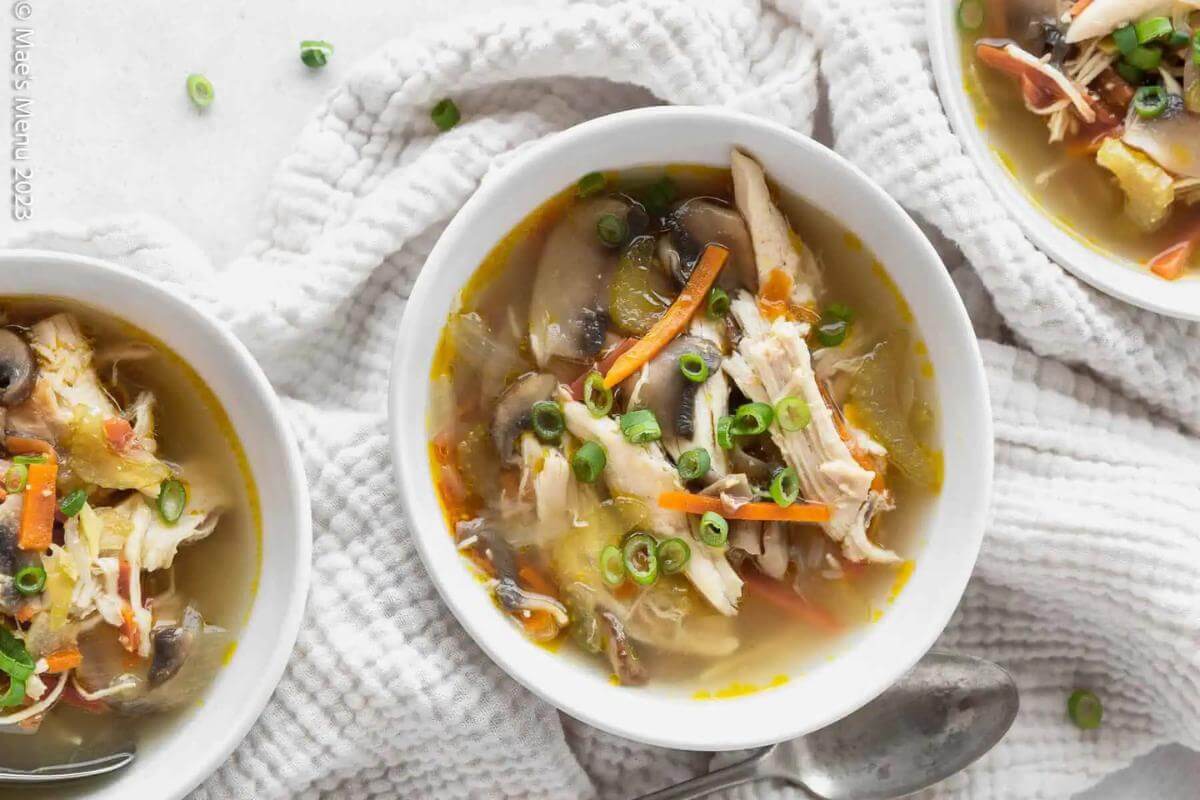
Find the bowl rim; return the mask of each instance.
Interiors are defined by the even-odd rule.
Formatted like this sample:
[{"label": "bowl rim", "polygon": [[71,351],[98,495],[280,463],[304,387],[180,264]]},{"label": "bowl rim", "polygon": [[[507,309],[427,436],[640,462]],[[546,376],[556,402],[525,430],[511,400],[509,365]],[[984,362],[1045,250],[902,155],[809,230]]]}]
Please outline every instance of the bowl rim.
[{"label": "bowl rim", "polygon": [[[609,733],[654,745],[697,750],[737,749],[783,741],[824,726],[856,710],[888,687],[930,649],[955,612],[978,557],[991,490],[993,440],[990,401],[978,343],[961,300],[938,254],[903,209],[856,167],[826,147],[779,124],[744,113],[712,107],[659,106],[622,112],[587,121],[524,149],[486,178],[449,224],[427,258],[409,296],[395,345],[389,395],[389,428],[399,491],[408,519],[408,531],[441,598],[479,647],[514,680],[563,712]],[[930,291],[947,305],[943,319],[960,340],[963,373],[958,376],[973,405],[965,407],[976,427],[961,434],[970,439],[965,472],[978,477],[970,484],[975,502],[961,520],[965,549],[942,592],[951,601],[935,611],[923,610],[931,624],[917,637],[909,637],[907,655],[881,667],[870,684],[823,714],[797,724],[771,704],[770,697],[790,686],[741,698],[699,705],[733,707],[742,730],[631,720],[636,715],[620,694],[607,693],[603,682],[578,693],[556,683],[578,681],[581,670],[557,655],[540,661],[537,674],[513,663],[523,657],[507,650],[512,625],[498,626],[495,608],[467,595],[484,595],[458,557],[441,562],[447,547],[453,550],[441,508],[433,492],[424,410],[425,398],[411,390],[414,375],[427,395],[432,358],[418,359],[416,341],[445,325],[439,309],[450,305],[478,264],[454,267],[454,254],[470,236],[469,228],[481,215],[500,203],[505,187],[541,161],[561,160],[563,151],[572,152],[575,174],[623,166],[589,162],[588,142],[598,137],[660,124],[708,127],[707,136],[727,142],[749,135],[776,138],[805,158],[849,182],[873,204],[912,249],[911,257],[928,264]],[[435,290],[434,276],[446,270],[465,271],[447,298]],[[545,186],[539,204],[564,186]],[[507,231],[503,230],[485,245],[489,251]],[[634,157],[626,166],[649,162]],[[419,425],[403,424],[402,420],[421,420]],[[521,218],[534,209],[521,207]],[[603,694],[603,704],[590,697]]]},{"label": "bowl rim", "polygon": [[[169,790],[156,780],[148,788],[174,800],[185,797],[224,764],[258,721],[279,684],[293,653],[305,612],[311,576],[312,548],[312,521],[308,485],[298,445],[279,398],[254,356],[223,322],[176,295],[154,279],[107,260],[60,251],[32,248],[0,248],[0,275],[8,265],[42,264],[51,269],[64,267],[85,272],[88,279],[72,292],[30,293],[10,290],[0,277],[0,297],[29,295],[80,303],[133,325],[161,339],[167,338],[130,314],[99,308],[87,297],[87,286],[101,281],[137,286],[136,290],[205,328],[222,349],[236,360],[246,390],[258,396],[271,422],[270,436],[278,441],[285,462],[279,465],[290,497],[291,513],[298,525],[293,529],[295,556],[287,571],[293,579],[283,604],[278,632],[266,663],[241,665],[247,684],[241,695],[243,702],[224,713],[228,721],[218,742],[204,755],[205,745],[197,745],[199,758],[187,765],[175,765]],[[241,632],[248,630],[257,611],[262,578],[266,570],[264,558],[255,581],[260,587],[253,597]],[[154,738],[168,741],[180,734],[175,728],[187,721],[182,719]],[[98,786],[93,790],[105,796],[117,786],[123,792],[135,787],[121,786],[119,777],[116,784]],[[203,716],[212,706],[204,702],[190,711],[187,719]],[[269,511],[265,506],[261,509],[265,538]],[[161,779],[161,772],[147,774],[145,780]],[[226,410],[229,401],[212,390]],[[261,479],[249,463],[248,467],[257,484]],[[199,367],[187,363],[203,379]],[[236,659],[221,672],[235,668]]]},{"label": "bowl rim", "polygon": [[1190,275],[1174,282],[1158,278],[1140,264],[1073,235],[1050,219],[1016,177],[1007,172],[993,152],[987,136],[974,121],[974,105],[965,92],[961,61],[961,42],[954,20],[955,0],[926,0],[926,30],[931,64],[938,94],[956,137],[1002,206],[1031,240],[1049,259],[1094,288],[1119,300],[1156,313],[1187,320],[1200,320],[1200,277]]}]

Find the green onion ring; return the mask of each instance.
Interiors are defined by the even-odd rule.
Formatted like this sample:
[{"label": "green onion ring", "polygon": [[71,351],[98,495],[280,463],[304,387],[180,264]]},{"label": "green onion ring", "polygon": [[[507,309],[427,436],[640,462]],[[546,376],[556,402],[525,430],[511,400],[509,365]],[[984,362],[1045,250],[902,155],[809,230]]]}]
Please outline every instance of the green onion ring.
[{"label": "green onion ring", "polygon": [[451,98],[444,98],[433,107],[430,114],[432,120],[438,129],[444,132],[449,130],[455,126],[461,119],[461,115],[457,106]]},{"label": "green onion ring", "polygon": [[593,371],[588,374],[583,386],[583,401],[589,412],[595,418],[600,418],[605,416],[611,411],[614,399],[612,390],[605,385],[603,376],[598,371]]},{"label": "green onion ring", "polygon": [[1144,119],[1149,119],[1161,116],[1168,108],[1169,96],[1166,90],[1161,86],[1140,86],[1134,94],[1133,104],[1138,116]]},{"label": "green onion ring", "polygon": [[788,507],[796,501],[799,495],[799,480],[795,468],[788,467],[778,471],[772,479],[769,490],[772,500],[781,507]]},{"label": "green onion ring", "polygon": [[531,408],[531,426],[536,437],[542,442],[548,444],[556,444],[561,440],[565,427],[565,419],[561,409],[555,401],[543,400],[534,403]]},{"label": "green onion ring", "polygon": [[23,464],[13,464],[6,472],[4,478],[4,487],[7,493],[14,494],[24,491],[28,477],[28,467]]},{"label": "green onion ring", "polygon": [[18,592],[26,597],[39,594],[44,590],[47,576],[45,569],[39,566],[26,566],[18,571],[13,577],[13,583]]},{"label": "green onion ring", "polygon": [[576,193],[579,198],[586,198],[600,193],[607,187],[607,180],[605,176],[602,172],[595,171],[587,174],[580,178],[577,184],[577,189]]},{"label": "green onion ring", "polygon": [[686,566],[690,559],[691,553],[690,547],[687,542],[680,538],[674,536],[659,543],[656,551],[659,567],[663,574],[670,575],[681,572]]},{"label": "green onion ring", "polygon": [[165,523],[172,524],[177,522],[182,515],[187,503],[187,490],[183,483],[177,479],[171,478],[162,482],[157,502],[158,512]]},{"label": "green onion ring", "polygon": [[728,314],[730,307],[730,299],[726,291],[719,286],[715,286],[710,289],[707,301],[707,308],[706,313],[712,319],[719,319],[724,317]]},{"label": "green onion ring", "polygon": [[1091,690],[1077,689],[1069,697],[1067,707],[1068,715],[1074,724],[1081,729],[1088,730],[1099,728],[1103,717],[1103,708],[1100,700]]},{"label": "green onion ring", "polygon": [[685,353],[679,357],[678,361],[679,369],[686,379],[695,383],[703,383],[709,376],[710,371],[708,365],[700,355],[696,353]]},{"label": "green onion ring", "polygon": [[676,467],[680,477],[684,482],[699,479],[708,473],[711,466],[711,456],[705,448],[699,447],[685,451],[680,454]]},{"label": "green onion ring", "polygon": [[804,430],[811,423],[811,408],[804,398],[796,396],[787,396],[779,401],[775,407],[775,414],[780,426],[784,431],[793,432]]},{"label": "green onion ring", "polygon": [[722,516],[710,510],[702,515],[699,525],[699,538],[705,544],[712,547],[719,547],[725,544],[728,538],[729,524]]},{"label": "green onion ring", "polygon": [[594,483],[602,474],[606,464],[607,458],[604,447],[595,441],[589,441],[582,444],[572,457],[571,465],[575,478],[582,483]]},{"label": "green onion ring", "polygon": [[732,449],[734,445],[733,436],[734,434],[733,429],[734,417],[730,415],[725,415],[718,419],[716,427],[716,440],[719,447],[725,450]]},{"label": "green onion ring", "polygon": [[303,63],[310,68],[319,68],[325,66],[334,49],[332,44],[323,40],[305,40],[300,43],[300,56]]},{"label": "green onion ring", "polygon": [[204,76],[200,74],[189,74],[186,79],[186,86],[189,97],[196,107],[202,109],[208,107],[212,102],[215,96],[215,92],[212,83]]},{"label": "green onion ring", "polygon": [[659,565],[656,553],[658,547],[653,537],[646,533],[634,532],[627,537],[622,548],[623,561],[626,572],[637,584],[644,586],[652,585],[658,578]]},{"label": "green onion ring", "polygon": [[624,414],[620,418],[620,427],[625,440],[632,444],[643,444],[659,440],[662,435],[661,428],[653,412],[648,409],[641,409]]},{"label": "green onion ring", "polygon": [[735,412],[732,430],[734,434],[741,436],[765,433],[774,419],[774,409],[767,403],[754,402],[742,405]]},{"label": "green onion ring", "polygon": [[626,570],[621,550],[612,545],[607,545],[602,549],[599,559],[599,569],[602,579],[607,585],[615,587],[624,582]]},{"label": "green onion ring", "polygon": [[80,512],[87,501],[87,492],[82,488],[74,490],[62,499],[59,504],[59,510],[64,516],[69,518],[75,516]]}]

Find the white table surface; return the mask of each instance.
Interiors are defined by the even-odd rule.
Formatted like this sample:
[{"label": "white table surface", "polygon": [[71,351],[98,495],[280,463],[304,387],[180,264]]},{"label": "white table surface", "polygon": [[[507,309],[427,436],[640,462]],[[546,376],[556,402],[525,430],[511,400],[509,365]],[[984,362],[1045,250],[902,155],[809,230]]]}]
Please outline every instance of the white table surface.
[{"label": "white table surface", "polygon": [[[75,3],[70,0],[29,0],[33,14],[23,25],[34,30],[33,69],[34,127],[31,133],[34,219],[87,218],[110,213],[149,211],[168,219],[195,240],[217,264],[230,260],[252,238],[267,181],[316,105],[348,66],[388,40],[424,24],[496,7],[498,0],[255,0],[215,0],[187,5],[150,0]],[[1158,749],[1077,800],[1193,800],[1200,795],[1200,755],[1177,746]],[[298,42],[305,38],[328,39],[337,51],[325,69],[309,70],[298,60]],[[202,114],[191,107],[184,90],[184,77],[200,71],[213,82],[217,100]],[[7,43],[13,23],[11,4],[0,6],[0,31]],[[505,5],[556,4],[563,0],[503,0]],[[7,82],[0,90],[0,104],[10,109],[12,88]],[[5,210],[0,227],[15,225]]]}]

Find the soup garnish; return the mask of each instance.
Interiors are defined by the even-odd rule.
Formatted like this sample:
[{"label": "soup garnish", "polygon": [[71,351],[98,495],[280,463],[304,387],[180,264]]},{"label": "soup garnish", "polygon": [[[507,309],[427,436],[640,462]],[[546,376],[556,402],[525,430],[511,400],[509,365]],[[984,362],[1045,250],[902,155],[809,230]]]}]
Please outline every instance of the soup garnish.
[{"label": "soup garnish", "polygon": [[[535,642],[570,640],[578,651],[605,659],[620,684],[707,679],[725,669],[779,669],[773,650],[818,652],[868,620],[908,548],[902,529],[913,529],[912,512],[940,486],[940,461],[933,444],[932,401],[911,322],[887,280],[848,256],[833,270],[797,235],[754,159],[734,150],[729,170],[686,169],[591,173],[522,223],[496,250],[463,294],[444,331],[434,372],[431,429],[435,477],[459,547],[478,569],[499,606]],[[823,221],[813,231],[820,240],[835,228]]]},{"label": "soup garnish", "polygon": [[[90,312],[53,301],[15,300],[0,303],[0,467],[5,478],[0,493],[0,735],[17,733],[5,745],[6,765],[33,768],[76,758],[106,725],[127,728],[136,722],[104,722],[114,715],[137,717],[160,714],[195,702],[231,650],[233,633],[203,613],[210,607],[222,617],[248,600],[248,571],[238,558],[221,558],[227,546],[247,547],[241,528],[248,525],[247,490],[232,444],[224,439],[219,421],[179,365],[155,343],[130,336],[126,327]],[[225,540],[206,557],[221,559],[223,599],[214,602],[212,586],[197,586],[193,561],[206,559],[198,543],[209,538]],[[238,624],[243,608],[225,623]]]},{"label": "soup garnish", "polygon": [[[1200,0],[1164,0],[1149,3],[1136,0],[959,0],[958,19],[981,71],[969,70],[981,83],[980,111],[997,131],[998,140],[1011,145],[1004,158],[1026,179],[1039,196],[1104,245],[1144,262],[1152,273],[1166,279],[1178,279],[1196,264],[1200,241]],[[1049,134],[1039,143],[1022,119],[1032,114],[1043,119]],[[1012,84],[1012,89],[1001,87],[989,72]]]}]

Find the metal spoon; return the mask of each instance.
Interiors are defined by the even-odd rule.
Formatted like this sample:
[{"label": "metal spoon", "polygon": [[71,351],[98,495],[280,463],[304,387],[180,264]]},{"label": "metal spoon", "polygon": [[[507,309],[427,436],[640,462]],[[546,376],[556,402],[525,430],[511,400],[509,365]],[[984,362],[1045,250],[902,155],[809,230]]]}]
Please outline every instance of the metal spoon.
[{"label": "metal spoon", "polygon": [[127,751],[119,752],[89,760],[49,766],[28,770],[23,770],[0,767],[0,786],[57,783],[101,776],[124,768],[132,764],[136,757],[136,750],[131,745]]},{"label": "metal spoon", "polygon": [[931,652],[882,695],[842,720],[782,747],[774,745],[757,749],[747,759],[689,781],[643,796],[640,800],[687,800],[749,781],[768,778],[781,779],[805,791],[813,800],[886,800],[918,792],[956,773],[990,750],[1004,736],[1015,719],[1019,705],[1018,689],[1007,671],[994,663],[968,656]]}]

